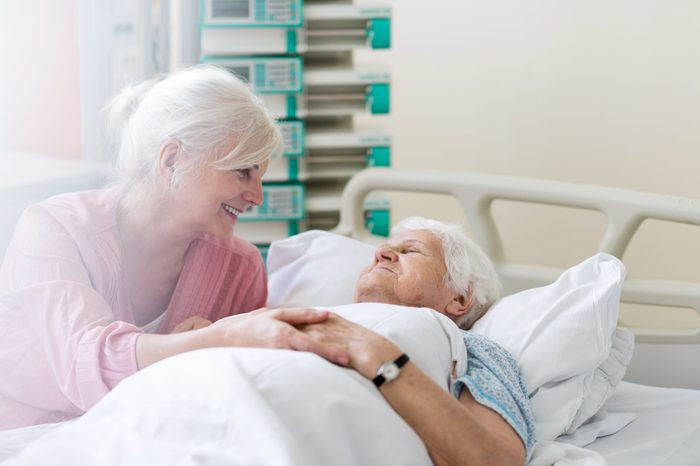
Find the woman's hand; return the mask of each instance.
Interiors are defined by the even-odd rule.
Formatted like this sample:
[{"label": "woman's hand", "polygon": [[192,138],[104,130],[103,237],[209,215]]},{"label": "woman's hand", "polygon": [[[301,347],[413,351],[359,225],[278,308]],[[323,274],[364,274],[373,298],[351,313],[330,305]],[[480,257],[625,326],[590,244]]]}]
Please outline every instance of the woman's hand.
[{"label": "woman's hand", "polygon": [[329,317],[324,321],[303,326],[300,330],[313,341],[328,347],[332,347],[347,354],[349,358],[348,365],[356,370],[366,378],[371,379],[375,377],[377,370],[382,363],[388,360],[393,360],[401,354],[401,350],[389,340],[378,334],[368,329],[330,312]]},{"label": "woman's hand", "polygon": [[207,327],[204,331],[209,333],[211,346],[226,346],[272,348],[278,348],[312,352],[340,365],[347,365],[349,359],[347,353],[339,346],[326,343],[299,330],[297,326],[315,325],[327,320],[330,312],[306,308],[263,309],[224,318]]},{"label": "woman's hand", "polygon": [[206,327],[212,324],[210,320],[197,316],[193,316],[186,319],[176,326],[170,333],[178,333],[191,330],[194,330]]},{"label": "woman's hand", "polygon": [[138,368],[141,369],[170,356],[188,351],[211,347],[239,347],[278,348],[312,352],[332,362],[346,366],[349,362],[349,356],[342,346],[314,338],[297,328],[322,323],[328,319],[329,312],[306,308],[260,309],[254,311],[225,318],[208,325],[201,321],[184,321],[177,328],[203,324],[201,327],[168,335],[140,334],[136,343],[136,356]]}]

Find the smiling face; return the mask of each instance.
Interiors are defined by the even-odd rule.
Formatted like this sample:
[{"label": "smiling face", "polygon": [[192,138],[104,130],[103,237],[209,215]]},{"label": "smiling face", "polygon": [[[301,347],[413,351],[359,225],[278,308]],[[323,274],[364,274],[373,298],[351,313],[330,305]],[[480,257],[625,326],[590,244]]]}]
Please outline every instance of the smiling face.
[{"label": "smiling face", "polygon": [[227,170],[219,170],[210,166],[205,167],[202,172],[195,177],[183,181],[182,185],[173,193],[174,201],[178,205],[177,210],[183,214],[182,219],[184,228],[196,235],[206,233],[223,238],[231,236],[239,215],[251,206],[261,204],[263,200],[262,185],[262,177],[268,168],[268,161],[244,169]]},{"label": "smiling face", "polygon": [[373,263],[363,271],[358,280],[355,295],[355,302],[378,302],[418,307],[430,307],[449,316],[454,305],[457,294],[448,288],[445,281],[446,271],[441,242],[434,234],[426,230],[407,231],[391,238],[390,241],[376,250]]}]

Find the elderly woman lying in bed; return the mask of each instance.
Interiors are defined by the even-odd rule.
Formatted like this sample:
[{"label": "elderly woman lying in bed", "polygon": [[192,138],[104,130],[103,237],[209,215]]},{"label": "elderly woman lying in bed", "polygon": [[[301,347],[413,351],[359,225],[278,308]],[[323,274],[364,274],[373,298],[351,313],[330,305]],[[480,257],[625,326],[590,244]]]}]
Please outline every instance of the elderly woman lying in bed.
[{"label": "elderly woman lying in bed", "polygon": [[[356,304],[333,307],[325,322],[300,326],[310,347],[334,347],[347,367],[329,362],[311,352],[255,348],[215,348],[195,351],[166,359],[126,379],[82,418],[51,433],[25,450],[22,457],[36,461],[61,459],[75,464],[106,460],[110,453],[133,465],[156,457],[161,465],[190,459],[199,464],[351,465],[366,464],[524,464],[535,440],[533,420],[516,362],[506,351],[482,337],[460,330],[471,326],[498,297],[499,283],[489,259],[458,228],[415,217],[399,224],[357,281]],[[206,332],[218,323],[192,332]],[[329,310],[307,310],[325,315]],[[246,319],[245,314],[226,319]]]},{"label": "elderly woman lying in bed", "polygon": [[[327,321],[305,327],[303,331],[329,345],[336,345],[349,355],[349,366],[373,382],[392,407],[416,432],[426,445],[435,464],[522,464],[534,438],[531,417],[516,365],[506,352],[491,342],[463,332],[464,341],[470,354],[471,370],[458,379],[453,390],[459,398],[450,396],[414,365],[400,347],[381,335],[337,315],[332,315]],[[446,316],[463,329],[467,329],[485,313],[498,296],[500,283],[487,256],[456,227],[420,218],[410,218],[399,224],[392,232],[390,240],[376,250],[373,263],[364,270],[357,282],[355,298],[356,303],[385,303],[405,306],[430,308]],[[498,372],[500,378],[489,371]]]}]

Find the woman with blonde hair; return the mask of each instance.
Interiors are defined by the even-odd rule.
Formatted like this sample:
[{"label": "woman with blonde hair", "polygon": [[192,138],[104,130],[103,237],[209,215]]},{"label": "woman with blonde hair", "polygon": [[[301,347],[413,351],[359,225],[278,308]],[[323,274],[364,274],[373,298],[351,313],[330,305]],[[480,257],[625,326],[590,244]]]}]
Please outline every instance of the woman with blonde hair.
[{"label": "woman with blonde hair", "polygon": [[26,209],[18,223],[0,272],[0,373],[0,429],[65,420],[84,413],[123,379],[154,362],[184,351],[214,346],[276,347],[315,351],[343,364],[345,356],[310,339],[294,326],[325,321],[328,313],[305,309],[262,310],[267,296],[264,264],[255,246],[232,235],[240,213],[263,201],[261,180],[271,156],[280,150],[281,136],[275,122],[245,84],[225,70],[210,66],[198,66],[125,88],[106,108],[110,141],[117,160],[118,181],[105,189],[59,195]]}]

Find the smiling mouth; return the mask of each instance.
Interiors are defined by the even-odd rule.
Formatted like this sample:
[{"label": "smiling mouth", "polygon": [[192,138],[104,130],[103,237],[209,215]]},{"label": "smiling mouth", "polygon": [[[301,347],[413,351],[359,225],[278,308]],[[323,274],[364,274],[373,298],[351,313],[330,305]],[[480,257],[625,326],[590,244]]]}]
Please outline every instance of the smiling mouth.
[{"label": "smiling mouth", "polygon": [[224,203],[225,204],[222,204],[223,209],[229,213],[237,217],[241,215],[243,212],[229,205]]}]

